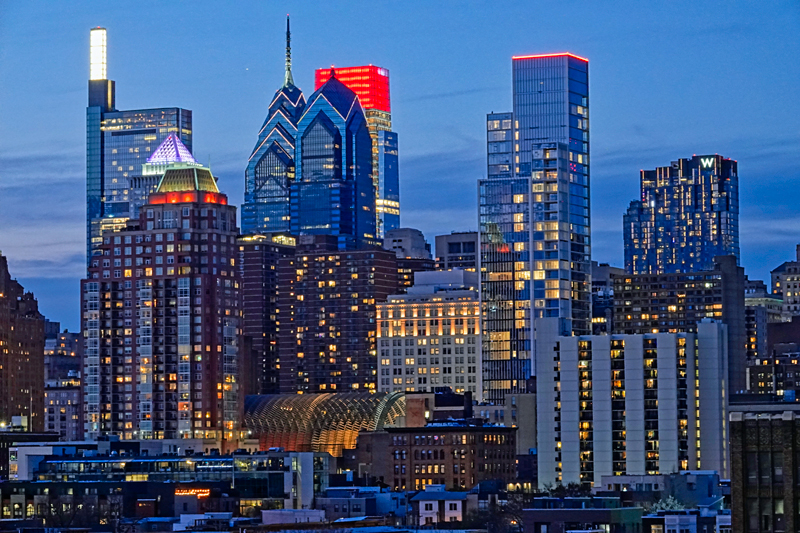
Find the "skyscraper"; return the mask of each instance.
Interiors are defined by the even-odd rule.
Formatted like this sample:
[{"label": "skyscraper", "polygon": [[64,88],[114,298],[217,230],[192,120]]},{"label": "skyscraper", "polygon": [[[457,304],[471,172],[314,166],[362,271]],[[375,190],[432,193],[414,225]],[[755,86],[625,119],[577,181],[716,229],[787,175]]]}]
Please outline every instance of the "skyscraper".
[{"label": "skyscraper", "polygon": [[375,188],[372,181],[371,141],[365,116],[357,95],[338,80],[331,68],[331,77],[310,98],[299,120],[295,153],[296,170],[297,176],[290,186],[290,203],[291,233],[295,235],[308,234],[337,236],[339,249],[354,249],[376,245],[376,207]]},{"label": "skyscraper", "polygon": [[259,132],[258,139],[249,159],[245,174],[245,201],[242,207],[242,233],[247,234],[290,231],[290,186],[295,178],[295,149],[298,121],[303,112],[306,102],[302,91],[294,85],[291,67],[291,35],[287,15],[285,75],[283,86],[276,92],[268,108],[267,117]]},{"label": "skyscraper", "polygon": [[528,56],[514,56],[513,61],[513,113],[492,113],[487,116],[487,178],[480,181],[481,285],[484,310],[483,362],[485,398],[499,401],[507,392],[525,392],[526,380],[532,376],[533,338],[536,318],[557,317],[560,335],[585,335],[591,332],[589,182],[588,60],[568,53]]},{"label": "skyscraper", "polygon": [[[398,143],[397,134],[391,131],[391,106],[388,69],[371,65],[353,67],[335,68],[336,78],[357,94],[365,113],[372,142],[372,171],[373,181],[376,191],[377,220],[378,236],[382,238],[386,231],[400,227],[400,220],[398,156]],[[332,69],[318,69],[315,74],[315,90],[320,88],[331,76]]]},{"label": "skyscraper", "polygon": [[343,251],[338,249],[339,239],[334,235],[306,235],[298,238],[295,254],[280,259],[278,282],[277,342],[280,359],[279,384],[281,393],[300,393],[376,391],[378,367],[377,346],[377,304],[398,291],[397,260],[394,252],[377,248]]},{"label": "skyscraper", "polygon": [[115,82],[107,78],[107,33],[105,28],[98,27],[90,30],[90,73],[87,114],[87,172],[86,183],[87,203],[86,220],[87,242],[87,267],[91,262],[91,257],[102,242],[101,233],[104,229],[122,229],[127,219],[133,216],[132,209],[133,194],[131,180],[140,174],[142,165],[152,152],[171,133],[176,133],[190,151],[192,144],[192,111],[174,107],[120,111],[116,109],[115,96]]},{"label": "skyscraper", "polygon": [[[168,165],[157,189],[140,212],[138,220],[129,220],[124,230],[103,233],[98,255],[92,257],[87,279],[82,282],[82,329],[86,337],[84,371],[85,436],[116,435],[124,439],[204,438],[222,440],[238,439],[240,405],[238,360],[241,320],[236,216],[235,207],[227,205],[227,197],[219,191],[209,168],[176,160]],[[168,138],[155,153],[159,153],[173,141]]]},{"label": "skyscraper", "polygon": [[24,417],[29,431],[42,431],[44,427],[44,362],[45,320],[38,310],[38,304],[32,293],[25,291],[23,286],[10,276],[6,257],[0,254],[0,423],[3,427],[12,425],[12,417]]},{"label": "skyscraper", "polygon": [[730,255],[740,256],[738,221],[739,210],[737,162],[718,155],[706,156],[694,156],[690,159],[682,159],[672,162],[670,166],[640,171],[641,199],[632,202],[623,218],[623,231],[625,250],[625,267],[629,274],[649,274],[680,273],[711,270],[715,256]]}]

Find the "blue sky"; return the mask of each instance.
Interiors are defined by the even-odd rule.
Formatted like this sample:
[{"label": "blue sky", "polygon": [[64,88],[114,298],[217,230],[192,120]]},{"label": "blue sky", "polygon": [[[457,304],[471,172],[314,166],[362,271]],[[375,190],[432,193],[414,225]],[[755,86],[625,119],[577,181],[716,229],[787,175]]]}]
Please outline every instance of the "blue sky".
[{"label": "blue sky", "polygon": [[109,29],[109,77],[117,82],[117,108],[179,106],[193,110],[195,157],[210,164],[221,185],[236,205],[243,199],[244,169],[272,95],[282,82],[285,13],[292,14],[294,79],[308,95],[313,89],[313,69],[332,65],[376,64],[390,69],[394,128],[400,139],[402,225],[421,229],[432,243],[434,234],[477,228],[477,180],[485,174],[485,113],[511,110],[511,55],[569,51],[590,59],[590,92],[593,258],[622,265],[621,213],[638,194],[638,171],[700,153],[717,153],[739,160],[742,262],[751,278],[763,278],[782,261],[793,258],[795,244],[800,241],[800,64],[800,5],[795,1],[745,2],[541,2],[537,1],[345,2],[43,2],[0,2],[0,251],[8,256],[12,273],[36,294],[46,315],[75,330],[79,323],[79,281],[84,269],[85,123],[89,28],[100,25]]}]

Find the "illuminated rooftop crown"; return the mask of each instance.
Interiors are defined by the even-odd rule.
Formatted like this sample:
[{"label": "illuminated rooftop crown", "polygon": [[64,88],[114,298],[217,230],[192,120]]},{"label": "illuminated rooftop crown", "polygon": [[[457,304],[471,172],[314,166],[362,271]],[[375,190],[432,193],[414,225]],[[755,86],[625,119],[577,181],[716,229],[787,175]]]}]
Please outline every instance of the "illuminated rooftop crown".
[{"label": "illuminated rooftop crown", "polygon": [[159,165],[173,163],[186,163],[197,164],[197,162],[189,150],[175,133],[170,133],[168,136],[159,146],[148,159],[146,163]]},{"label": "illuminated rooftop crown", "polygon": [[205,191],[217,193],[219,192],[215,179],[208,168],[200,167],[181,167],[175,166],[167,170],[163,175],[156,191],[158,193],[194,191]]}]

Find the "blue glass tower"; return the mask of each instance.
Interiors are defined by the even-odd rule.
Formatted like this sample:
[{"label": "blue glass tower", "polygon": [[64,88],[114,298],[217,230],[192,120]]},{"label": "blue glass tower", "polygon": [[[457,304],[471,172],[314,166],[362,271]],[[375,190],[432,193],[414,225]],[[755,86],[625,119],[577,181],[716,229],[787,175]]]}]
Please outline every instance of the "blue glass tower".
[{"label": "blue glass tower", "polygon": [[525,391],[535,360],[534,335],[537,318],[557,318],[561,335],[582,335],[591,333],[588,90],[588,61],[570,53],[513,57],[513,113],[491,113],[487,117],[487,178],[479,181],[480,196],[479,219],[481,238],[480,268],[483,309],[483,368],[484,398],[493,401],[501,400],[505,394]]},{"label": "blue glass tower", "polygon": [[400,227],[399,168],[398,163],[398,138],[396,133],[391,131],[377,131],[378,165],[380,175],[378,197],[378,222],[383,234]]},{"label": "blue glass tower", "polygon": [[286,63],[284,84],[275,94],[269,106],[267,117],[259,133],[258,139],[249,159],[245,174],[245,201],[242,207],[242,233],[247,234],[290,231],[290,186],[295,178],[295,148],[297,133],[297,123],[304,110],[306,102],[302,91],[294,85],[291,69],[291,48],[289,20],[287,15],[286,46]]},{"label": "blue glass tower", "polygon": [[648,274],[683,273],[714,270],[714,256],[735,255],[738,261],[740,255],[738,221],[739,210],[737,162],[718,155],[696,156],[675,161],[670,166],[640,171],[641,199],[631,203],[623,218],[623,229],[626,271],[631,274]]},{"label": "blue glass tower", "polygon": [[332,68],[331,77],[310,97],[299,121],[295,154],[297,178],[290,186],[291,220],[291,232],[296,235],[310,234],[333,235],[337,237],[340,250],[355,249],[376,244],[376,194],[372,179],[372,144],[364,112],[356,94],[337,79]]},{"label": "blue glass tower", "polygon": [[154,150],[171,134],[176,134],[191,152],[192,145],[192,112],[178,107],[119,111],[115,107],[115,82],[106,78],[106,30],[102,28],[91,29],[90,75],[87,114],[86,188],[87,202],[86,218],[87,238],[87,267],[91,257],[101,243],[102,230],[124,227],[125,221],[133,215],[133,199],[131,179],[140,176],[143,165]]}]

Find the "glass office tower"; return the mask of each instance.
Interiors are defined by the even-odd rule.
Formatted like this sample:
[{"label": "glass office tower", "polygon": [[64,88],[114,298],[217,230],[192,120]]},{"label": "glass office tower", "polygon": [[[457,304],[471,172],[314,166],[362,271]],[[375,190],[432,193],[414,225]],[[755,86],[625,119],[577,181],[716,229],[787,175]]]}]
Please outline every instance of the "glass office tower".
[{"label": "glass office tower", "polygon": [[670,166],[640,171],[641,199],[632,202],[623,218],[623,229],[626,271],[631,274],[663,274],[707,271],[714,269],[714,256],[733,255],[740,259],[738,220],[739,210],[737,162],[718,155],[695,156],[690,159],[682,159],[672,162]]},{"label": "glass office tower", "polygon": [[87,264],[100,243],[102,230],[122,227],[127,219],[132,218],[132,179],[140,175],[143,165],[152,152],[172,133],[176,133],[190,151],[192,146],[192,111],[179,108],[162,108],[120,111],[115,108],[115,83],[107,78],[106,28],[94,28],[90,34],[90,73],[87,115],[87,176],[86,180],[87,202],[86,222],[87,226]]},{"label": "glass office tower", "polygon": [[[397,134],[392,131],[390,90],[388,69],[372,65],[335,68],[336,78],[357,94],[365,114],[372,142],[372,170],[373,184],[377,193],[376,202],[377,227],[378,237],[383,238],[386,232],[400,227],[399,179],[397,153]],[[331,68],[315,70],[315,90],[320,88],[331,76]]]},{"label": "glass office tower", "polygon": [[294,85],[291,67],[291,38],[288,16],[287,18],[285,75],[284,84],[275,94],[269,106],[267,117],[259,133],[258,139],[249,159],[245,174],[245,199],[242,209],[242,234],[270,233],[290,230],[290,209],[289,188],[295,177],[295,147],[297,132],[297,123],[305,107],[306,101],[301,89]]},{"label": "glass office tower", "polygon": [[333,235],[337,237],[339,249],[355,249],[376,244],[376,205],[375,190],[372,180],[371,140],[365,116],[357,95],[336,78],[332,68],[330,79],[310,97],[299,122],[295,155],[297,177],[290,187],[291,232],[296,235],[308,234]]},{"label": "glass office tower", "polygon": [[533,369],[535,322],[537,318],[557,317],[562,335],[585,335],[591,332],[588,92],[588,61],[570,53],[513,57],[513,113],[491,113],[487,117],[487,178],[480,181],[481,278],[484,326],[483,347],[484,397],[497,402],[507,393],[524,392]]}]

